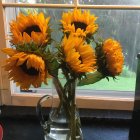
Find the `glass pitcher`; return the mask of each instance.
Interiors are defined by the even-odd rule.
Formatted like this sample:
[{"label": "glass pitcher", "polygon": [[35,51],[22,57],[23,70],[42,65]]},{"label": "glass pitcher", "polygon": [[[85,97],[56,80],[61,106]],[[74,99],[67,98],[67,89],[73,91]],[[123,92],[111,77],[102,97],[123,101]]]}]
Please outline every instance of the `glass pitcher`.
[{"label": "glass pitcher", "polygon": [[[57,82],[61,82],[56,80],[58,79],[53,79],[54,86],[53,88],[53,92],[52,96],[46,95],[41,98],[38,102],[37,107],[37,115],[39,118],[41,125],[43,128],[44,132],[44,136],[45,140],[83,140],[83,136],[82,134],[80,118],[79,113],[77,108],[75,108],[75,110],[70,111],[72,99],[69,99],[69,104],[67,99],[67,103],[62,99],[61,101],[59,95],[60,97],[61,92],[59,88],[58,90],[59,83]],[[52,100],[52,106],[51,111],[50,111],[48,120],[45,119],[42,112],[42,103],[51,98]],[[75,98],[74,101],[75,103]],[[56,87],[57,85],[57,89]],[[59,91],[60,93],[58,93]],[[74,126],[75,124],[75,128]],[[76,136],[73,136],[74,135]]]}]

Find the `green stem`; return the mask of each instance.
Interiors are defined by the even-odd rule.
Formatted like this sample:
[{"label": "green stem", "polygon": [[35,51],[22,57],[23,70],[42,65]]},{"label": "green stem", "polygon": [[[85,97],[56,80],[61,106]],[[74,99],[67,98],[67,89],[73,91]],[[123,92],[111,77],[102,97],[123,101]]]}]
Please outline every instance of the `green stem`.
[{"label": "green stem", "polygon": [[60,101],[60,103],[62,103],[63,97],[63,88],[58,78],[54,77],[53,80],[54,85],[58,94]]},{"label": "green stem", "polygon": [[76,109],[75,111],[76,107],[75,100],[75,79],[74,79],[71,84],[71,94],[72,98],[71,105],[71,138],[72,140],[76,140],[76,124],[75,113]]},{"label": "green stem", "polygon": [[69,120],[69,124],[70,132],[67,137],[68,140],[68,137],[72,139],[70,140],[76,140],[76,136],[79,136],[80,134],[80,123],[76,116],[76,111],[75,94],[75,87],[76,81],[75,77],[72,77],[74,76],[68,74],[65,70],[61,69],[63,70],[63,73],[66,79],[66,84],[65,82],[64,88],[61,84],[61,83],[58,78],[56,78],[54,79],[54,83],[56,87],[56,89],[58,93],[62,106],[63,105],[66,115],[67,119]]},{"label": "green stem", "polygon": [[70,106],[68,100],[66,96],[66,92],[68,92],[64,89],[66,88],[63,88],[61,83],[59,79],[55,77],[54,76],[53,81],[54,84],[59,97],[60,101],[57,112],[55,113],[59,112],[59,110],[61,107],[62,105],[64,107],[66,114],[67,118],[70,118]]}]

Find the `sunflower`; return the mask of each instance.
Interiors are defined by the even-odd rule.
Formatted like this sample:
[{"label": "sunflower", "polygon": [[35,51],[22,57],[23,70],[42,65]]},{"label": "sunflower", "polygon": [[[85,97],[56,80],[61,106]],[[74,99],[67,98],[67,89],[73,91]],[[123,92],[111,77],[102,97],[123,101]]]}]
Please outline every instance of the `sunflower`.
[{"label": "sunflower", "polygon": [[4,66],[6,71],[9,71],[9,79],[14,81],[17,85],[18,86],[20,86],[22,90],[23,89],[28,90],[31,85],[33,85],[35,88],[40,87],[42,82],[46,82],[46,79],[48,75],[46,69],[44,60],[42,59],[43,58],[34,54],[28,54],[23,52],[19,52],[11,48],[6,48],[2,50],[4,52],[10,56],[7,60],[6,62],[7,62],[5,66]]},{"label": "sunflower", "polygon": [[17,16],[17,17],[16,21],[12,21],[10,24],[11,37],[10,42],[15,45],[18,44],[28,43],[33,42],[39,45],[42,45],[44,43],[48,43],[50,40],[49,28],[48,24],[50,19],[49,17],[45,19],[43,13],[35,14],[37,13],[27,15],[27,16],[21,13]]},{"label": "sunflower", "polygon": [[100,61],[98,61],[99,63],[99,67],[100,71],[103,71],[101,72],[105,74],[103,75],[109,76],[113,76],[113,77],[118,75],[122,72],[124,61],[124,57],[122,51],[122,49],[120,43],[115,40],[114,40],[110,38],[108,39],[103,42],[103,46],[101,48],[102,50],[100,51],[104,54],[101,55],[103,56],[101,60],[101,56],[98,60]]},{"label": "sunflower", "polygon": [[79,73],[91,72],[94,71],[95,67],[96,60],[95,55],[93,48],[89,45],[88,44],[84,44],[84,42],[82,38],[73,36],[74,35],[70,35],[68,38],[65,36],[62,42],[62,47],[65,58],[65,61],[74,72]]},{"label": "sunflower", "polygon": [[75,9],[71,12],[63,13],[61,22],[63,27],[63,32],[66,33],[75,33],[75,35],[80,36],[84,36],[84,37],[93,35],[97,30],[98,29],[98,25],[95,22],[97,18],[95,15],[91,15],[90,12],[91,11],[83,11],[83,13],[80,9],[78,10],[79,9]]}]

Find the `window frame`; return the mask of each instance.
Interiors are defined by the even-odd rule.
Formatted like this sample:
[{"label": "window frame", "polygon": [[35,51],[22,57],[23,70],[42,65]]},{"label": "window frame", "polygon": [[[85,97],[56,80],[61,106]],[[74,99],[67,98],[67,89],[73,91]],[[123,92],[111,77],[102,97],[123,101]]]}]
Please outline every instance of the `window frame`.
[{"label": "window frame", "polygon": [[[140,10],[140,6],[132,5],[106,5],[82,5],[78,3],[78,0],[74,0],[74,4],[31,4],[11,3],[7,3],[0,1],[0,16],[2,20],[0,23],[1,38],[0,39],[0,49],[4,48],[6,47],[5,32],[5,8],[8,7],[16,7],[45,8],[47,7],[52,8],[73,8],[78,7],[76,8],[93,9],[104,9],[131,10]],[[82,96],[77,96],[76,101],[77,99],[77,104],[79,108],[99,109],[121,110],[133,110],[134,102],[134,98],[130,97],[117,97],[91,96],[84,96],[80,95]],[[3,105],[23,106],[36,106],[37,102],[42,95],[43,94],[38,93],[32,94],[34,93],[27,93],[23,94],[15,93],[11,89],[10,87],[11,83],[8,78],[8,72],[4,71],[2,67],[2,63],[1,61],[0,70],[0,86],[1,90],[0,95],[1,93],[0,100]],[[6,59],[7,56],[5,54],[1,53],[0,58],[2,60]],[[51,106],[51,100],[48,100],[46,106]],[[59,99],[55,99],[56,101]]]}]

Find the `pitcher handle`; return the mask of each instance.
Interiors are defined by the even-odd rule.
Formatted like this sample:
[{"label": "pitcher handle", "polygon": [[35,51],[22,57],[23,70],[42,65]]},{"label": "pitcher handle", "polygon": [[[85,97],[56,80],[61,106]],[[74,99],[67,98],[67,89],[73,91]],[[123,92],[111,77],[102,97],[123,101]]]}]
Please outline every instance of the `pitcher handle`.
[{"label": "pitcher handle", "polygon": [[41,126],[42,126],[45,133],[49,133],[50,131],[50,122],[45,120],[44,117],[43,113],[42,112],[42,103],[49,99],[50,98],[52,98],[52,96],[48,95],[43,95],[45,96],[41,97],[37,103],[36,112],[40,122]]}]

